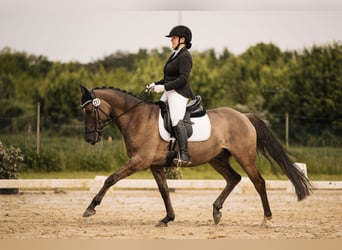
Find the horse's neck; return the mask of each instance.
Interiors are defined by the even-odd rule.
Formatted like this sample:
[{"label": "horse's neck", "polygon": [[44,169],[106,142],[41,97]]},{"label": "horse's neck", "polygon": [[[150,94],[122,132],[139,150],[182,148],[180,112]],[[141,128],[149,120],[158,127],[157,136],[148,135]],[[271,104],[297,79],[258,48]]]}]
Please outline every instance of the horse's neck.
[{"label": "horse's neck", "polygon": [[[146,133],[146,128],[151,128],[158,125],[158,113],[159,107],[153,104],[149,104],[136,97],[127,94],[128,95],[124,97],[119,99],[114,100],[110,103],[115,114],[116,118],[113,118],[120,131],[123,136],[125,143],[127,152],[130,157],[136,149],[137,145],[142,145],[147,139],[148,133]],[[125,95],[126,93],[120,93],[121,95]]]},{"label": "horse's neck", "polygon": [[[112,90],[114,91],[107,92],[103,94],[103,96],[104,100],[110,104],[112,109],[112,113],[111,115],[114,120],[125,122],[129,122],[131,120],[137,118],[134,116],[143,116],[140,111],[145,110],[146,106],[144,101],[134,96],[119,90]],[[123,124],[121,123],[121,125],[125,125]],[[152,103],[151,106],[153,106]]]},{"label": "horse's neck", "polygon": [[112,110],[112,117],[114,117],[118,116],[122,113],[125,112],[133,106],[139,101],[139,99],[124,92],[120,90],[112,89],[105,89],[107,90],[102,90],[98,91],[97,96],[105,101],[111,106]]}]

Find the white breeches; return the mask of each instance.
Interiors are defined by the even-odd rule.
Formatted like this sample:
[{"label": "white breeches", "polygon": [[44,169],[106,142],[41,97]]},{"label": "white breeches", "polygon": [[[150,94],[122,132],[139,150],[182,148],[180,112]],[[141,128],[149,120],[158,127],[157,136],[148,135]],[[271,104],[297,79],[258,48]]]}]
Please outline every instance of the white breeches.
[{"label": "white breeches", "polygon": [[170,116],[172,124],[172,126],[176,126],[178,124],[179,120],[183,120],[186,111],[186,107],[188,100],[189,99],[181,95],[174,90],[170,90],[172,91],[165,91],[161,97],[160,100],[166,103],[168,103],[170,111]]}]

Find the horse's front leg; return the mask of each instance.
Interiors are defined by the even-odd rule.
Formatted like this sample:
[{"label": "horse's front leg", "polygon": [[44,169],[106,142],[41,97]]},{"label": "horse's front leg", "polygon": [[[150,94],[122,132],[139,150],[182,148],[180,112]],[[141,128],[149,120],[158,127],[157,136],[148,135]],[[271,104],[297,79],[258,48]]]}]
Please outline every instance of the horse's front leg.
[{"label": "horse's front leg", "polygon": [[156,181],[160,192],[164,202],[167,214],[166,215],[156,226],[159,227],[167,226],[168,222],[174,220],[175,216],[172,206],[169,194],[169,191],[166,178],[164,171],[164,169],[159,167],[157,168],[153,168],[152,166],[151,170]]},{"label": "horse's front leg", "polygon": [[106,193],[109,189],[111,187],[120,180],[138,171],[140,169],[136,167],[139,165],[136,161],[131,160],[127,163],[120,169],[108,177],[107,178],[104,183],[101,189],[100,190],[92,200],[90,204],[86,210],[83,214],[83,217],[88,217],[94,215],[96,212],[95,207],[100,204],[102,200]]}]

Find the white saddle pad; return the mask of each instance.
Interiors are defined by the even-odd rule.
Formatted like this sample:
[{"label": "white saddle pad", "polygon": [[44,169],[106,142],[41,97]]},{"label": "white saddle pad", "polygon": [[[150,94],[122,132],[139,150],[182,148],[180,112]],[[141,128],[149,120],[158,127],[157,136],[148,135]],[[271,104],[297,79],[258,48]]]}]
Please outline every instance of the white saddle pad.
[{"label": "white saddle pad", "polygon": [[[210,120],[207,114],[204,114],[206,115],[202,117],[190,118],[193,123],[193,132],[192,136],[187,140],[189,141],[197,141],[197,142],[201,141],[205,141],[209,139],[211,131],[211,125]],[[164,122],[160,111],[159,113],[159,133],[162,139],[166,141],[174,140],[176,139],[172,137],[171,138],[169,133],[164,127]]]}]

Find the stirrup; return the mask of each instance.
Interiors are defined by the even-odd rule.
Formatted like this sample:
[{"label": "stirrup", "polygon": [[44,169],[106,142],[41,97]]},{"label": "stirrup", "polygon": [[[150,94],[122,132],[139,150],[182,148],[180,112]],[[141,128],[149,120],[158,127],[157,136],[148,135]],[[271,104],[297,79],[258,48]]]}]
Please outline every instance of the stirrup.
[{"label": "stirrup", "polygon": [[179,155],[178,156],[178,157],[173,159],[173,163],[177,166],[175,167],[189,166],[193,163],[192,162],[191,160],[185,161],[181,159]]}]

